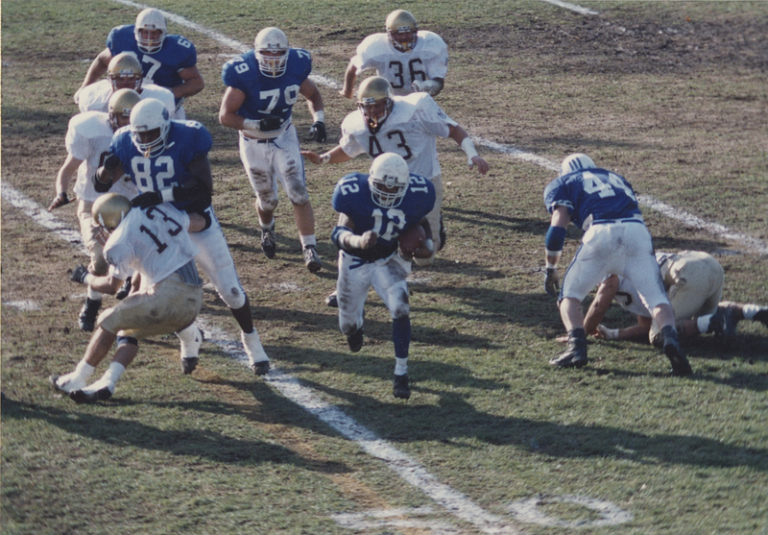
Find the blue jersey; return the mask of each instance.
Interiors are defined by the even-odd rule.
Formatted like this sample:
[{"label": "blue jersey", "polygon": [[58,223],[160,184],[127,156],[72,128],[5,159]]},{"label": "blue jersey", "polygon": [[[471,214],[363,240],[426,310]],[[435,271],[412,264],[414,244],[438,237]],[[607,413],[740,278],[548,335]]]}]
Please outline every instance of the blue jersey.
[{"label": "blue jersey", "polygon": [[183,69],[195,66],[197,59],[195,46],[191,42],[179,35],[170,34],[165,37],[162,48],[158,52],[151,54],[147,54],[139,50],[134,33],[135,25],[126,25],[113,28],[108,35],[106,43],[113,57],[122,52],[133,52],[140,61],[145,79],[163,87],[169,88],[180,85],[183,81],[177,72]]},{"label": "blue jersey", "polygon": [[[185,186],[194,181],[188,170],[189,163],[201,156],[207,155],[212,146],[212,137],[206,128],[198,121],[171,121],[165,150],[156,156],[146,157],[134,144],[131,137],[130,127],[123,127],[115,133],[110,146],[110,151],[119,158],[125,173],[129,175],[141,193],[151,191],[160,191],[176,186]],[[192,201],[176,202],[172,204],[183,211]]]},{"label": "blue jersey", "polygon": [[222,80],[225,85],[242,91],[247,96],[237,114],[247,119],[259,119],[269,115],[278,115],[284,122],[290,119],[293,105],[297,102],[301,85],[309,76],[312,66],[311,54],[304,49],[290,48],[288,54],[285,73],[281,77],[273,78],[263,75],[260,71],[254,50],[249,51],[225,63],[222,69]]},{"label": "blue jersey", "polygon": [[544,190],[544,202],[547,209],[551,214],[557,206],[566,206],[572,222],[581,227],[591,215],[594,220],[605,219],[627,218],[639,215],[640,211],[635,194],[629,182],[621,176],[605,169],[596,168],[585,170],[579,170],[559,177],[550,182]]},{"label": "blue jersey", "polygon": [[433,208],[436,196],[433,184],[428,179],[411,173],[409,186],[400,204],[396,207],[384,208],[374,202],[368,181],[368,174],[352,173],[345,176],[336,184],[332,197],[332,205],[337,212],[346,214],[353,222],[356,235],[372,229],[378,236],[377,244],[373,249],[375,258],[370,258],[362,254],[360,256],[367,259],[375,259],[387,256],[397,249],[397,239],[402,232],[418,224]]}]

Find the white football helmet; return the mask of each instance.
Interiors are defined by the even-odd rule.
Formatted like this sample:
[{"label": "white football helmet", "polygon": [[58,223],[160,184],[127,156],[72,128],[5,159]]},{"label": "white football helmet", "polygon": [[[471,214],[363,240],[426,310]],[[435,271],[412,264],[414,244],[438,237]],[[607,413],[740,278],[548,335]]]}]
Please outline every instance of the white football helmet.
[{"label": "white football helmet", "polygon": [[120,120],[121,118],[126,120],[126,124],[129,124],[130,116],[132,109],[141,99],[140,95],[132,89],[124,88],[116,91],[112,94],[108,102],[108,109],[109,121],[113,129],[116,130],[121,127]]},{"label": "white football helmet", "polygon": [[380,154],[374,159],[370,168],[368,181],[373,202],[384,209],[398,206],[402,201],[409,185],[410,175],[408,165],[400,155],[390,152]]},{"label": "white football helmet", "polygon": [[375,134],[389,115],[393,107],[392,94],[392,90],[389,82],[386,78],[379,76],[371,76],[362,82],[358,90],[357,103],[360,111],[366,121],[370,130]]},{"label": "white football helmet", "polygon": [[113,91],[127,88],[139,91],[143,80],[143,71],[140,63],[134,52],[123,52],[113,56],[108,65],[107,74],[111,82]]},{"label": "white football helmet", "polygon": [[393,47],[402,52],[406,52],[413,49],[416,45],[418,37],[418,28],[416,20],[412,14],[405,10],[399,9],[391,12],[387,17],[386,22],[386,30],[390,41]]},{"label": "white football helmet", "polygon": [[98,197],[92,206],[91,213],[93,220],[110,232],[116,229],[131,209],[131,202],[124,196],[114,193],[107,193]]},{"label": "white football helmet", "polygon": [[289,48],[288,40],[284,32],[278,28],[274,27],[268,27],[261,30],[255,38],[254,44],[254,48],[259,67],[260,72],[264,75],[271,78],[276,78],[282,76],[286,70]]},{"label": "white football helmet", "polygon": [[[148,8],[141,11],[138,15],[135,23],[134,34],[139,50],[144,53],[151,54],[158,52],[162,47],[167,33],[167,29],[165,17],[158,9]],[[159,35],[156,30],[160,31]]]},{"label": "white football helmet", "polygon": [[566,157],[561,164],[561,176],[578,170],[595,168],[596,166],[592,159],[584,153],[575,153]]},{"label": "white football helmet", "polygon": [[165,150],[171,121],[169,112],[163,103],[156,99],[148,98],[142,100],[132,108],[130,118],[130,128],[132,140],[137,149],[146,157],[157,156]]}]

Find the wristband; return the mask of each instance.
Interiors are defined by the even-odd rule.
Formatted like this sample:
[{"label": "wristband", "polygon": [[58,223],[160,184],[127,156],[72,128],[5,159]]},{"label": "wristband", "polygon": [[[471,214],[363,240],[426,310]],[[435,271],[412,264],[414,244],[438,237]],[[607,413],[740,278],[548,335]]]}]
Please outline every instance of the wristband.
[{"label": "wristband", "polygon": [[313,121],[316,122],[324,122],[325,118],[324,114],[324,110],[318,110],[313,113]]},{"label": "wristband", "polygon": [[563,227],[550,225],[547,231],[545,241],[545,245],[548,255],[553,256],[559,255],[563,248],[566,234],[566,229]]},{"label": "wristband", "polygon": [[247,130],[260,131],[260,124],[258,120],[252,119],[244,119],[243,124],[243,130]]},{"label": "wristband", "polygon": [[161,197],[164,203],[165,202],[172,202],[174,201],[174,197],[173,188],[169,188],[167,189],[161,190]]},{"label": "wristband", "polygon": [[555,263],[551,263],[548,261],[546,261],[546,269],[557,269],[557,264]]},{"label": "wristband", "polygon": [[90,286],[92,285],[95,279],[95,276],[90,273],[87,273],[83,280],[83,284]]},{"label": "wristband", "polygon": [[472,140],[467,135],[462,141],[460,145],[461,150],[464,151],[467,156],[469,166],[472,165],[472,158],[478,156],[478,153],[476,149]]}]

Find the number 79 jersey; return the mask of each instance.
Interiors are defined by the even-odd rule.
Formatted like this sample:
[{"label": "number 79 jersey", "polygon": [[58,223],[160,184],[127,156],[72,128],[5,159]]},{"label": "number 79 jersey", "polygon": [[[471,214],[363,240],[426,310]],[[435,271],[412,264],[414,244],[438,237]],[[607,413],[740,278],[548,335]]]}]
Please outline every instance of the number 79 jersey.
[{"label": "number 79 jersey", "polygon": [[549,183],[544,192],[544,202],[547,209],[551,214],[557,206],[563,206],[567,208],[572,221],[578,226],[583,228],[585,222],[590,220],[626,218],[636,216],[641,213],[636,196],[629,182],[621,176],[605,169],[594,168],[592,169],[575,171],[558,177]]},{"label": "number 79 jersey", "polygon": [[124,219],[110,236],[104,247],[104,256],[122,278],[136,271],[142,273],[143,283],[153,285],[163,280],[193,259],[197,252],[197,248],[192,242],[187,230],[190,221],[188,215],[166,203],[144,209],[132,208]]},{"label": "number 79 jersey", "polygon": [[371,229],[378,234],[378,245],[386,249],[394,250],[399,236],[404,230],[417,224],[432,210],[435,200],[435,189],[430,181],[421,176],[411,174],[408,188],[400,204],[396,207],[384,208],[374,202],[368,182],[368,174],[353,173],[345,176],[337,183],[332,196],[332,205],[337,212],[346,214],[354,224],[354,232],[359,235]]}]

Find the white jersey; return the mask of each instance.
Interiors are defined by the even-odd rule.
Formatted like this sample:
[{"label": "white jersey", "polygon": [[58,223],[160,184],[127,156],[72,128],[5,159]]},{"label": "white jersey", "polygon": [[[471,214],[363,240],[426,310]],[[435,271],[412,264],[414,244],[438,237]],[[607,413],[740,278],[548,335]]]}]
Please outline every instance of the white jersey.
[{"label": "white jersey", "polygon": [[[94,201],[102,194],[95,192],[93,178],[102,160],[109,152],[109,147],[114,132],[109,122],[108,113],[96,111],[90,111],[76,115],[70,119],[65,139],[66,150],[72,157],[83,161],[78,169],[74,192],[79,199],[86,201]],[[110,191],[132,198],[137,194],[137,189],[128,177],[124,176],[111,187]]]},{"label": "white jersey", "polygon": [[418,31],[418,39],[414,48],[406,52],[401,52],[393,47],[386,33],[376,33],[365,38],[357,47],[355,56],[351,57],[351,62],[356,68],[358,72],[374,69],[378,75],[388,79],[395,95],[405,95],[412,92],[411,85],[413,81],[437,78],[445,78],[447,72],[448,54],[447,46],[440,36],[431,31]]},{"label": "white jersey", "polygon": [[109,263],[114,274],[123,279],[137,271],[142,274],[142,287],[150,287],[163,280],[180,268],[190,262],[198,252],[187,231],[190,221],[188,214],[179,210],[169,203],[164,203],[144,209],[133,208],[110,236],[104,247],[104,256]]},{"label": "white jersey", "polygon": [[[92,111],[99,111],[108,112],[108,106],[109,100],[113,93],[112,83],[109,79],[104,79],[87,86],[81,89],[78,94],[78,105],[81,112]],[[149,82],[145,80],[142,84],[139,94],[142,99],[153,98],[161,101],[169,111],[171,118],[175,118],[176,105],[173,93],[168,89]]]},{"label": "white jersey", "polygon": [[410,172],[431,179],[441,174],[437,154],[436,141],[437,137],[449,137],[449,126],[457,126],[456,122],[445,113],[428,93],[419,92],[403,97],[393,97],[393,106],[391,112],[375,134],[371,133],[363,114],[358,110],[347,115],[341,126],[342,135],[339,144],[344,152],[351,157],[366,153],[372,158],[384,152],[394,152],[402,156],[408,164]]}]

